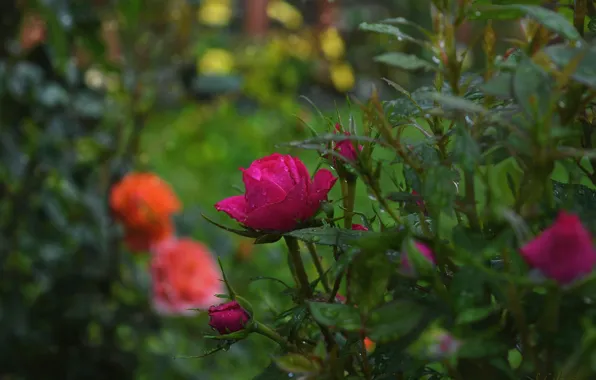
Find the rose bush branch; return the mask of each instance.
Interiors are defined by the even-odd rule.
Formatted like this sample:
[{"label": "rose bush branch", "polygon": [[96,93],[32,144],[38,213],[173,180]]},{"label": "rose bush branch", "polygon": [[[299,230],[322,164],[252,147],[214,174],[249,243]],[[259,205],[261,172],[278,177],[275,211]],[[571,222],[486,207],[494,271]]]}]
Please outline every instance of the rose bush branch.
[{"label": "rose bush branch", "polygon": [[296,238],[288,236],[284,236],[284,239],[288,248],[288,253],[298,280],[299,293],[303,302],[308,299],[312,296],[312,289],[304,266],[298,241]]},{"label": "rose bush branch", "polygon": [[331,288],[325,271],[322,265],[321,260],[317,252],[315,244],[308,242],[306,245],[311,255],[311,257],[318,273],[322,285],[327,294],[331,292]]}]

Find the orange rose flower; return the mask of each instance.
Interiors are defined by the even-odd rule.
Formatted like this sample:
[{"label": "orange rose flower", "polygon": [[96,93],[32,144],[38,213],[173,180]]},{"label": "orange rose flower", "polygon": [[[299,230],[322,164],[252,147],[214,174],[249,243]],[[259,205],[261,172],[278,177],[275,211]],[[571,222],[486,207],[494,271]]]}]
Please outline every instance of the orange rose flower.
[{"label": "orange rose flower", "polygon": [[365,337],[364,342],[363,341],[366,350],[368,353],[372,353],[374,350],[376,346],[376,343],[367,337]]},{"label": "orange rose flower", "polygon": [[181,204],[169,185],[153,173],[129,173],[121,181],[113,186],[110,198],[110,205],[115,214],[116,219],[123,223],[126,229],[125,239],[130,249],[134,251],[143,251],[149,249],[150,245],[172,236],[174,230],[171,218],[172,214],[180,210]]},{"label": "orange rose flower", "polygon": [[151,273],[153,285],[153,304],[156,311],[162,314],[185,315],[193,315],[194,311],[188,309],[207,309],[211,306],[220,302],[216,295],[223,293],[223,283],[220,279],[220,271],[215,259],[207,247],[199,242],[184,238],[185,239],[171,239],[155,245],[152,249],[153,253],[151,265]]}]

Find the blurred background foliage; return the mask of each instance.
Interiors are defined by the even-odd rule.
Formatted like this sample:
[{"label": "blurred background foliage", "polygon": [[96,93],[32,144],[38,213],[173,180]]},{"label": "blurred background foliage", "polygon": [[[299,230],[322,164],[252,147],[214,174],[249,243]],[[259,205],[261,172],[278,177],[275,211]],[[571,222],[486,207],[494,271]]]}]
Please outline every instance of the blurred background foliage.
[{"label": "blurred background foliage", "polygon": [[[129,170],[152,170],[169,182],[184,202],[184,212],[177,217],[178,233],[205,241],[222,260],[233,282],[265,317],[291,305],[280,283],[254,278],[266,275],[290,282],[278,245],[259,246],[220,230],[202,219],[201,212],[218,219],[212,205],[241,187],[240,167],[247,167],[252,160],[275,151],[289,151],[276,145],[310,136],[309,127],[321,131],[337,121],[360,120],[357,106],[347,103],[346,93],[364,101],[375,84],[385,100],[396,96],[380,78],[387,78],[409,89],[431,83],[427,75],[412,75],[374,61],[371,57],[389,51],[417,52],[417,47],[390,34],[368,33],[357,28],[360,23],[401,16],[429,26],[429,1],[366,1],[154,0],[38,0],[4,0],[0,6],[3,32],[0,52],[0,244],[0,379],[250,379],[269,364],[270,342],[257,336],[232,347],[229,353],[196,360],[178,357],[199,355],[209,348],[200,337],[208,331],[205,316],[194,318],[157,317],[151,309],[146,257],[129,255],[121,244],[121,231],[113,224],[107,202],[110,186]],[[470,24],[460,32],[462,48],[469,43],[477,26]],[[299,154],[313,172],[319,157],[303,151]],[[370,216],[373,210],[365,193],[356,208]],[[501,51],[507,47],[506,38],[515,32],[503,24]]]}]

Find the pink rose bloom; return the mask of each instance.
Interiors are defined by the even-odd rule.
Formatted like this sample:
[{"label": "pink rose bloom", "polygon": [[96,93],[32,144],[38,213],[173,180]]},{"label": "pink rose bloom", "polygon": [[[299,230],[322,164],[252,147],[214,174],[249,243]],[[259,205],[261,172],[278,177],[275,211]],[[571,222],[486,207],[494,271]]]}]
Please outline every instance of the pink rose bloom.
[{"label": "pink rose bloom", "polygon": [[561,211],[553,224],[538,236],[521,248],[521,254],[529,266],[537,269],[544,275],[562,284],[567,284],[592,271],[596,263],[596,252],[593,247],[591,235],[583,226],[578,216]]},{"label": "pink rose bloom", "polygon": [[250,318],[249,313],[241,307],[237,301],[232,301],[216,306],[211,306],[208,311],[210,319],[209,324],[210,326],[221,334],[227,334],[243,330]]},{"label": "pink rose bloom", "polygon": [[[407,254],[403,253],[401,256],[401,269],[404,274],[412,277],[416,276],[415,268],[411,264]],[[431,249],[425,244],[417,241],[413,243],[417,249],[430,263],[435,264],[435,260],[434,255]]]},{"label": "pink rose bloom", "polygon": [[201,243],[188,239],[168,239],[152,247],[152,258],[150,270],[153,286],[153,305],[158,313],[170,315],[192,315],[196,312],[188,309],[205,309],[219,301],[215,294],[221,294],[223,290],[219,267],[208,248]]},{"label": "pink rose bloom", "polygon": [[367,231],[368,231],[368,228],[362,225],[358,224],[352,224],[352,230]]},{"label": "pink rose bloom", "polygon": [[[344,140],[336,143],[335,150],[348,161],[355,161],[357,158],[357,153],[352,140]],[[336,133],[341,133],[342,128],[340,124],[335,124]],[[343,132],[345,136],[351,136],[348,131]],[[359,150],[363,149],[363,145],[359,145]]]},{"label": "pink rose bloom", "polygon": [[306,167],[300,159],[286,155],[276,153],[255,161],[246,169],[242,169],[245,188],[245,194],[224,199],[215,205],[216,210],[224,212],[245,226],[259,230],[289,231],[295,228],[300,222],[305,221],[313,217],[319,208],[321,202],[327,199],[327,195],[337,180],[329,170],[323,169],[316,172],[312,181]]}]

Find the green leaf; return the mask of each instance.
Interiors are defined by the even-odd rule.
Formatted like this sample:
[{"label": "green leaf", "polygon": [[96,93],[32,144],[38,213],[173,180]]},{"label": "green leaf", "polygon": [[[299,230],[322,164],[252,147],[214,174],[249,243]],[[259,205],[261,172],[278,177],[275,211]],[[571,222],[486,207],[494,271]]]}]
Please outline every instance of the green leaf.
[{"label": "green leaf", "polygon": [[390,25],[377,23],[371,24],[365,22],[359,25],[359,29],[365,31],[370,31],[378,33],[387,34],[394,36],[400,41],[404,40],[412,42],[421,43],[421,42],[410,36],[404,33],[397,27]]},{"label": "green leaf", "polygon": [[287,378],[288,374],[280,369],[274,361],[269,366],[264,369],[261,373],[253,378],[253,380],[278,380],[283,378]]},{"label": "green leaf", "polygon": [[[594,89],[596,89],[596,48],[583,49],[562,45],[555,45],[545,48],[545,52],[557,66],[563,68],[573,63],[577,63],[576,70],[570,75],[573,79]],[[576,59],[580,59],[579,63],[573,61]]]},{"label": "green leaf", "polygon": [[310,373],[316,373],[321,369],[317,362],[299,354],[292,353],[281,357],[275,358],[274,360],[278,367],[286,372],[303,374]]},{"label": "green leaf", "polygon": [[485,307],[473,308],[465,310],[458,315],[456,319],[456,324],[468,324],[476,322],[482,320],[486,318],[497,309],[493,306],[487,306]]},{"label": "green leaf", "polygon": [[123,17],[123,20],[126,26],[131,28],[136,26],[138,24],[142,9],[142,0],[129,0],[125,1],[121,1],[117,3],[119,11]]},{"label": "green leaf", "polygon": [[532,120],[536,120],[548,113],[552,94],[552,82],[548,74],[541,68],[535,64],[527,57],[521,61],[514,74],[513,81],[513,90],[516,101],[528,117]]},{"label": "green leaf", "polygon": [[369,338],[376,342],[381,343],[399,339],[416,327],[428,312],[427,308],[415,302],[407,300],[399,300],[387,304],[373,311],[367,321],[367,333]]},{"label": "green leaf", "polygon": [[350,267],[351,273],[351,280],[349,285],[354,304],[358,305],[359,309],[364,313],[380,304],[383,300],[391,274],[396,270],[387,257],[384,250],[370,249],[363,249],[352,262]]},{"label": "green leaf", "polygon": [[521,11],[516,9],[510,9],[502,7],[491,5],[473,5],[467,15],[467,19],[472,20],[515,20],[520,18],[525,14]]},{"label": "green leaf", "polygon": [[437,66],[427,61],[417,57],[418,56],[397,52],[390,52],[375,57],[374,61],[390,65],[405,70],[422,70],[431,71],[439,69]]},{"label": "green leaf", "polygon": [[587,28],[590,32],[595,33],[596,33],[596,15],[595,15],[591,17],[589,22],[587,26]]},{"label": "green leaf", "polygon": [[313,302],[309,302],[310,311],[314,319],[323,325],[330,327],[335,327],[343,330],[352,331],[360,331],[362,328],[362,324],[359,310],[352,306],[343,304],[335,303]]},{"label": "green leaf", "polygon": [[481,84],[479,87],[481,91],[488,95],[496,96],[496,97],[508,99],[512,96],[512,88],[513,74],[508,72],[502,72],[497,75],[491,78],[485,83]]},{"label": "green leaf", "polygon": [[571,40],[578,40],[582,38],[576,28],[572,24],[568,22],[564,16],[541,6],[519,5],[511,5],[509,9],[518,9],[528,16],[534,19],[548,29],[562,36]]},{"label": "green leaf", "polygon": [[370,231],[357,231],[345,229],[325,227],[318,227],[295,230],[283,235],[294,237],[302,241],[321,245],[338,246],[348,246],[357,239],[367,236],[377,235],[377,233]]},{"label": "green leaf", "polygon": [[457,189],[455,183],[457,180],[457,172],[445,166],[434,166],[428,168],[425,174],[425,181],[423,181],[423,186],[422,193],[426,201],[430,204],[429,209],[432,212],[434,208],[436,211],[445,210],[451,207],[457,195]]},{"label": "green leaf", "polygon": [[463,169],[468,170],[474,170],[478,164],[481,158],[481,151],[479,145],[472,137],[468,128],[465,124],[459,123],[455,128],[455,139],[453,149],[453,157],[458,164],[460,164]]},{"label": "green leaf", "polygon": [[430,93],[430,98],[442,105],[444,107],[448,109],[464,112],[473,113],[478,113],[482,114],[488,112],[485,108],[478,104],[466,99],[459,97],[438,93]]}]

